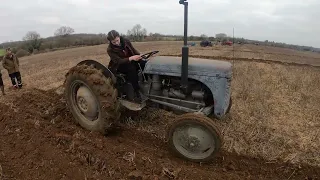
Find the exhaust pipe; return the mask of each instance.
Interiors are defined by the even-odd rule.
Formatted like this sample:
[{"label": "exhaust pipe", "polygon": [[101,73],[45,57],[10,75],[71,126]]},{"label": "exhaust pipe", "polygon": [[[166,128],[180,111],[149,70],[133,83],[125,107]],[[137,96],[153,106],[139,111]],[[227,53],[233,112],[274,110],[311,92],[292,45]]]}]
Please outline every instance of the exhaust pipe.
[{"label": "exhaust pipe", "polygon": [[188,0],[180,0],[179,3],[183,5],[184,5],[184,45],[182,48],[182,57],[181,74],[181,87],[184,92],[187,92],[188,86],[188,64],[189,48],[187,44],[187,40],[188,36],[187,37],[188,21],[188,2],[185,2]]}]

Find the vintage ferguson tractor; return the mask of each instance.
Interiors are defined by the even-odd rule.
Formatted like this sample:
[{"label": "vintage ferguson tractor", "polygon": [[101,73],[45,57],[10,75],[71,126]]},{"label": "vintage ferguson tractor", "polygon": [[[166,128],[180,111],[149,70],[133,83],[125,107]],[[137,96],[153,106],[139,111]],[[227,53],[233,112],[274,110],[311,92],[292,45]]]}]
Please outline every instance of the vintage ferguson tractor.
[{"label": "vintage ferguson tractor", "polygon": [[231,63],[222,61],[193,58],[188,58],[187,32],[188,2],[185,0],[180,0],[180,4],[184,5],[184,45],[182,48],[182,61],[180,57],[153,56],[159,51],[154,51],[142,55],[143,60],[147,61],[144,69],[140,69],[139,76],[141,89],[143,89],[143,94],[148,98],[141,104],[136,104],[131,101],[133,97],[133,89],[131,84],[127,82],[126,75],[118,73],[114,74],[106,67],[98,62],[93,60],[84,60],[69,70],[66,75],[65,86],[65,93],[68,106],[73,115],[76,122],[86,129],[92,131],[97,131],[105,134],[119,119],[120,115],[120,107],[126,108],[132,111],[138,111],[148,106],[155,105],[160,108],[175,110],[183,113],[178,116],[168,130],[167,135],[169,147],[179,156],[188,160],[196,162],[202,162],[211,160],[218,151],[222,145],[222,138],[218,128],[215,124],[214,120],[207,116],[217,119],[221,119],[229,112],[231,105],[230,86],[232,74],[232,68]]}]

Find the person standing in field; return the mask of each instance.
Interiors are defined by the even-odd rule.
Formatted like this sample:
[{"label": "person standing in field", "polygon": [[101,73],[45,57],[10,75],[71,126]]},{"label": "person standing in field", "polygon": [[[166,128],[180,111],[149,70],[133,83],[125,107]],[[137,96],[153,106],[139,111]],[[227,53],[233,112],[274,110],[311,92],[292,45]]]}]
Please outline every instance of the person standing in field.
[{"label": "person standing in field", "polygon": [[3,82],[1,70],[0,71],[0,87],[3,95],[5,95],[4,88],[4,83]]},{"label": "person standing in field", "polygon": [[7,47],[5,56],[3,58],[2,63],[3,67],[7,70],[13,86],[13,88],[22,88],[22,83],[21,76],[19,68],[19,59],[12,53],[11,48],[8,48]]}]

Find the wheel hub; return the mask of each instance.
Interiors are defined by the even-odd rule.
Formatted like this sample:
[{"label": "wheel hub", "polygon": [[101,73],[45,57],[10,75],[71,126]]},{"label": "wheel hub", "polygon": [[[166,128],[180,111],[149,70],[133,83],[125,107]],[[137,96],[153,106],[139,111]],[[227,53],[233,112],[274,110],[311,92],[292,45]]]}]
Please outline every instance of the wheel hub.
[{"label": "wheel hub", "polygon": [[194,158],[205,157],[211,151],[213,151],[214,147],[213,139],[208,132],[207,132],[200,127],[196,127],[195,126],[191,127],[182,127],[173,134],[174,141],[176,144],[176,148],[182,153],[186,156]]},{"label": "wheel hub", "polygon": [[95,102],[95,98],[91,92],[87,87],[83,86],[82,86],[78,89],[76,97],[77,105],[79,109],[84,115],[92,118],[96,116],[98,111],[98,106],[96,100]]},{"label": "wheel hub", "polygon": [[189,136],[188,139],[187,144],[186,142],[186,146],[190,151],[194,152],[197,151],[200,147],[201,141],[200,143],[200,139],[197,139],[199,138],[193,136]]},{"label": "wheel hub", "polygon": [[86,112],[88,109],[88,102],[84,99],[86,98],[80,97],[78,97],[78,101],[79,107],[80,108],[82,112]]}]

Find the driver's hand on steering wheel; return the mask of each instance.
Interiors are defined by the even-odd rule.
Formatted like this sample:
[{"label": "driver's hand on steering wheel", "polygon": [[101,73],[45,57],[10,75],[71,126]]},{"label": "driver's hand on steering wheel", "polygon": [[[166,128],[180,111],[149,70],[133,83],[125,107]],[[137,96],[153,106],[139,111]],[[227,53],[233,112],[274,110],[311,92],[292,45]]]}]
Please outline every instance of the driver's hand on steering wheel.
[{"label": "driver's hand on steering wheel", "polygon": [[131,60],[135,61],[138,61],[142,59],[143,58],[139,55],[136,55],[129,57],[129,61],[133,61]]}]

